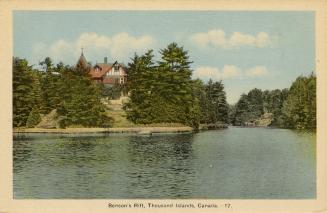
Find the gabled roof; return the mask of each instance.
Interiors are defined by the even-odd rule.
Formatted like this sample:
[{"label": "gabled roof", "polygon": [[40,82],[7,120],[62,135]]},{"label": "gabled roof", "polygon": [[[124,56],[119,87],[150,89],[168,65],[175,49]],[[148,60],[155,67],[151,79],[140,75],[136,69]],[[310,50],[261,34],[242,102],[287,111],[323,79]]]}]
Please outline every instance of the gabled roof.
[{"label": "gabled roof", "polygon": [[[99,63],[95,65],[90,71],[90,75],[94,78],[99,78],[106,74],[106,72],[110,70],[112,68],[113,64]],[[96,71],[96,67],[100,68],[99,69],[99,71]]]},{"label": "gabled roof", "polygon": [[[126,73],[126,66],[124,64],[120,63],[117,62],[117,61],[112,64],[113,63],[98,63],[93,67],[92,68],[89,73],[93,78],[100,78],[106,74],[109,70],[111,70],[112,67],[117,64],[125,70]],[[97,66],[99,69],[99,71],[96,71]]]},{"label": "gabled roof", "polygon": [[98,63],[94,66],[105,67],[109,67],[107,66],[111,67],[114,65],[111,63]]}]

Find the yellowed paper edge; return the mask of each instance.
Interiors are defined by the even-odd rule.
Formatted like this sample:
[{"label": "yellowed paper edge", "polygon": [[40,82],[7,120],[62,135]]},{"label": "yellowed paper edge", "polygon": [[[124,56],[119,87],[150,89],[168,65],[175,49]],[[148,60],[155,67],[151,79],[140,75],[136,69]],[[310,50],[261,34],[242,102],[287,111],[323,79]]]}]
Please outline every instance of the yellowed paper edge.
[{"label": "yellowed paper edge", "polygon": [[[318,124],[317,133],[317,199],[311,200],[199,200],[173,200],[173,202],[186,203],[193,202],[218,203],[232,203],[232,209],[148,209],[141,211],[161,212],[173,211],[184,212],[267,212],[327,212],[327,106],[327,9],[327,1],[321,0],[274,0],[263,0],[195,1],[180,0],[176,1],[147,1],[143,0],[135,1],[92,1],[88,0],[82,1],[58,1],[19,0],[7,1],[1,0],[0,5],[0,68],[1,72],[0,95],[1,108],[0,113],[0,120],[1,124],[0,135],[0,213],[21,212],[27,213],[32,212],[101,212],[141,212],[140,209],[110,209],[106,207],[110,200],[13,200],[12,173],[12,85],[11,81],[12,77],[13,35],[13,24],[12,11],[17,10],[208,10],[229,11],[233,10],[268,11],[314,11],[316,19],[316,49],[317,91],[317,120]],[[138,200],[113,200],[117,203],[134,203]],[[155,202],[168,202],[168,200],[158,200]],[[140,200],[145,203],[149,200]]]}]

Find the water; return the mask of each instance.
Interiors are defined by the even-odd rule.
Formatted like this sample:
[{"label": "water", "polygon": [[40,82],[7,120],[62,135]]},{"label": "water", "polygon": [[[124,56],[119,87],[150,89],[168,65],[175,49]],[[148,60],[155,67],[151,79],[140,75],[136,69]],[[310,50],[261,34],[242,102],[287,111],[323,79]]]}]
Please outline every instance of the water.
[{"label": "water", "polygon": [[116,135],[96,134],[65,136],[48,134],[20,135],[14,137],[13,149],[14,165],[13,172],[14,198],[55,199],[53,198],[108,199],[143,199],[186,199],[190,198],[207,199],[310,199],[316,198],[316,134],[277,129],[255,128],[230,128],[225,130],[207,131],[194,134],[161,134],[149,136],[131,135]]}]

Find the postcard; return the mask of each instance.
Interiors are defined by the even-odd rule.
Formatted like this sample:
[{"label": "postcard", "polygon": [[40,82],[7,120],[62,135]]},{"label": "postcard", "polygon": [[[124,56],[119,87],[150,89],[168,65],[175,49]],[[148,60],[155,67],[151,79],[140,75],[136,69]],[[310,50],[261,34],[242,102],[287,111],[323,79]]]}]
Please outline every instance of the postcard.
[{"label": "postcard", "polygon": [[327,212],[326,167],[326,99],[327,31],[326,1],[318,0],[308,3],[304,1],[200,1],[41,1],[17,1],[1,1],[1,67],[3,75],[0,86],[2,107],[1,116],[1,182],[0,213],[21,212],[171,212]]}]

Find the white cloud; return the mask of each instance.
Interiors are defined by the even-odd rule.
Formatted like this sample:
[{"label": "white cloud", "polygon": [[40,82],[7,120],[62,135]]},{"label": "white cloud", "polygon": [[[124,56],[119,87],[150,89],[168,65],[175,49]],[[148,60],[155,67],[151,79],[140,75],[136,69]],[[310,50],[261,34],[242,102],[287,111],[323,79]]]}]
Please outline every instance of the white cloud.
[{"label": "white cloud", "polygon": [[231,78],[235,78],[240,76],[241,74],[241,69],[236,66],[232,65],[224,65],[223,69],[222,70],[221,75],[223,79]]},{"label": "white cloud", "polygon": [[223,69],[219,69],[215,67],[206,66],[202,66],[195,69],[193,76],[195,78],[199,78],[206,81],[210,79],[217,81],[225,79],[231,79],[240,78],[245,76],[252,77],[258,77],[263,76],[268,74],[268,69],[264,66],[256,66],[249,69],[243,70],[240,68],[234,65],[224,65]]},{"label": "white cloud", "polygon": [[59,61],[66,61],[64,60],[72,56],[75,56],[75,48],[68,42],[64,40],[59,40],[50,46],[48,50],[49,52],[49,57],[50,55],[52,59],[55,59]]},{"label": "white cloud", "polygon": [[144,36],[137,38],[131,36],[126,33],[121,33],[114,36],[113,35],[112,42],[111,55],[119,58],[123,58],[127,55],[132,56],[133,52],[137,51],[141,52],[145,52],[148,49],[153,46],[155,42],[153,38],[150,36]]},{"label": "white cloud", "polygon": [[199,67],[194,71],[193,76],[195,78],[199,78],[204,80],[208,80],[211,79],[216,80],[221,79],[221,74],[218,68],[205,66],[203,67]]},{"label": "white cloud", "polygon": [[208,80],[210,79],[215,80],[219,80],[231,78],[236,78],[240,76],[241,76],[241,69],[236,66],[232,65],[226,65],[220,70],[215,67],[211,67],[207,66],[199,67],[195,70],[193,74],[194,78],[199,78],[204,80]]},{"label": "white cloud", "polygon": [[254,67],[249,69],[245,71],[245,74],[248,76],[252,77],[263,76],[268,74],[268,71],[266,67],[262,66],[256,66]]},{"label": "white cloud", "polygon": [[88,32],[80,35],[76,40],[70,41],[61,39],[50,44],[38,43],[34,45],[32,55],[38,62],[48,56],[57,62],[61,61],[72,64],[76,62],[81,52],[81,48],[84,47],[84,54],[88,60],[93,62],[93,63],[102,61],[104,57],[109,56],[108,60],[111,61],[117,60],[127,62],[132,57],[135,52],[142,54],[147,50],[155,47],[156,43],[155,39],[148,35],[137,37],[132,36],[124,32],[116,34],[112,36],[100,35],[94,32]]},{"label": "white cloud", "polygon": [[272,47],[276,40],[265,32],[260,32],[256,35],[244,34],[240,32],[233,32],[230,37],[227,37],[225,32],[220,29],[214,29],[207,32],[203,32],[195,34],[191,36],[191,41],[200,46],[201,47],[209,47],[207,46],[217,47],[225,49],[230,49],[239,47],[244,46],[250,46],[259,48],[268,47]]}]

